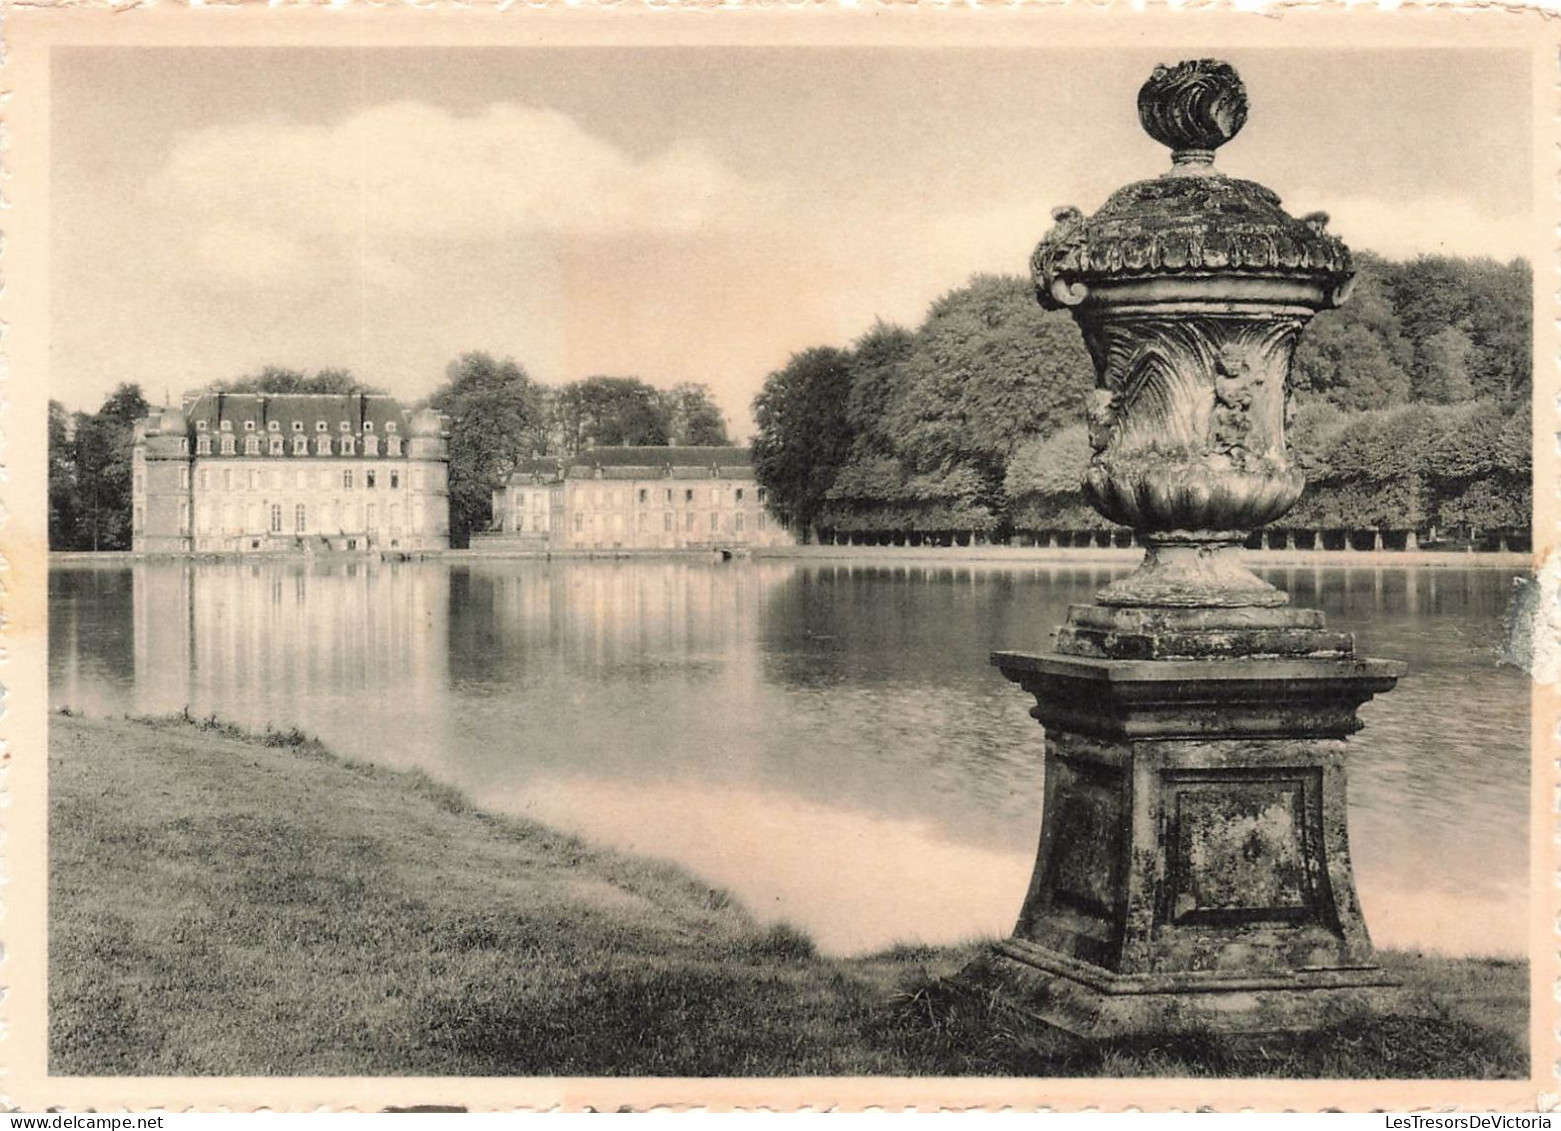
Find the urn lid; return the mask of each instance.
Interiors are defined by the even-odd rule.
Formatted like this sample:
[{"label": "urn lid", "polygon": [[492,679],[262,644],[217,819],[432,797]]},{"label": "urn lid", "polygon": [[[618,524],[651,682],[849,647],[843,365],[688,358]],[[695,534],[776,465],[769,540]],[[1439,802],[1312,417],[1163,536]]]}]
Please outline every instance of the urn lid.
[{"label": "urn lid", "polygon": [[1081,304],[1096,285],[1156,277],[1244,278],[1265,277],[1319,284],[1325,302],[1337,302],[1353,271],[1348,247],[1328,232],[1325,212],[1295,218],[1282,209],[1278,195],[1256,182],[1229,177],[1214,168],[1214,151],[1237,134],[1245,123],[1248,108],[1245,88],[1233,67],[1218,60],[1201,59],[1157,66],[1137,96],[1140,122],[1149,135],[1172,149],[1172,168],[1159,178],[1131,183],[1112,194],[1098,212],[1088,218],[1071,206],[1053,211],[1055,225],[1036,248],[1031,265],[1040,303],[1052,309]]}]

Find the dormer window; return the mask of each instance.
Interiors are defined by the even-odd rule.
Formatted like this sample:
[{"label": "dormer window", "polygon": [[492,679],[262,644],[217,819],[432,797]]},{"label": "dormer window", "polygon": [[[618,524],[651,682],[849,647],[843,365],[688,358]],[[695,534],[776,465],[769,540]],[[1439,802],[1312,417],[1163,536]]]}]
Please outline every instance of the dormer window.
[{"label": "dormer window", "polygon": [[379,444],[378,438],[371,434],[364,436],[364,455],[373,457],[379,454],[378,450]]},{"label": "dormer window", "polygon": [[211,439],[209,435],[201,435],[197,437],[197,455],[211,455]]},{"label": "dormer window", "polygon": [[235,438],[230,434],[226,434],[222,436],[222,444],[221,451],[223,455],[231,455],[235,454]]},{"label": "dormer window", "polygon": [[322,420],[316,421],[316,427],[315,429],[317,433],[323,433],[328,431],[328,426],[326,422]]},{"label": "dormer window", "polygon": [[399,437],[391,436],[386,439],[386,454],[389,456],[399,456],[401,453],[401,442]]},{"label": "dormer window", "polygon": [[244,423],[244,430],[247,432],[252,432],[256,430],[256,422],[253,420],[246,420]]},{"label": "dormer window", "polygon": [[199,432],[204,432],[208,430],[208,422],[204,420],[196,421],[196,430]]},{"label": "dormer window", "polygon": [[344,420],[339,423],[338,431],[345,433],[352,431],[352,429],[349,421]]},{"label": "dormer window", "polygon": [[223,432],[230,432],[232,429],[231,422],[227,420],[220,421],[219,429]]},{"label": "dormer window", "polygon": [[363,431],[371,433],[374,431],[374,425],[372,421],[365,421],[363,425]]},{"label": "dormer window", "polygon": [[331,437],[327,434],[322,434],[317,437],[316,448],[316,454],[322,456],[327,456],[331,454]]},{"label": "dormer window", "polygon": [[291,430],[296,433],[303,432],[304,428],[303,422],[295,419],[291,424]]},{"label": "dormer window", "polygon": [[268,421],[267,431],[274,433],[280,431],[280,422],[275,420]]},{"label": "dormer window", "polygon": [[298,435],[294,437],[293,450],[293,454],[298,455],[306,455],[308,451],[308,441],[306,436],[302,435]]},{"label": "dormer window", "polygon": [[394,421],[386,423],[386,431],[389,433],[393,433],[397,432],[397,425]]},{"label": "dormer window", "polygon": [[245,455],[258,455],[260,450],[259,441],[259,436],[250,435],[245,437]]},{"label": "dormer window", "polygon": [[270,455],[279,456],[284,454],[284,439],[278,434],[270,437],[269,446]]},{"label": "dormer window", "polygon": [[344,435],[340,441],[340,454],[350,456],[355,454],[355,443],[354,438],[350,435]]}]

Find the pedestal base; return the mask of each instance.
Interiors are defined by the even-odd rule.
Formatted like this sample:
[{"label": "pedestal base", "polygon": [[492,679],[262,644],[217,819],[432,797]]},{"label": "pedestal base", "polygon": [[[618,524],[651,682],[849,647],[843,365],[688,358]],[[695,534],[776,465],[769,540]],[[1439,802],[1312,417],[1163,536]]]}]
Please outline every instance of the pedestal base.
[{"label": "pedestal base", "polygon": [[1290,1034],[1319,1029],[1352,1013],[1406,1010],[1407,992],[1378,968],[1303,970],[1257,977],[1120,976],[1017,938],[1000,942],[980,964],[981,988],[1000,993],[1005,1001],[1042,1023],[1088,1040],[1177,1033],[1206,1033],[1228,1035]]}]

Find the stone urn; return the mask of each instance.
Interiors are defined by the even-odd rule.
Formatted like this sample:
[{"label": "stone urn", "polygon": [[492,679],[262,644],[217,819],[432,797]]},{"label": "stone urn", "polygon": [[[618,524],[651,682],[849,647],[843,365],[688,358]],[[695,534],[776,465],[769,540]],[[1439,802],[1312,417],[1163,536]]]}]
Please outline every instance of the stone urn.
[{"label": "stone urn", "polygon": [[1228,559],[1253,530],[1284,515],[1300,497],[1305,481],[1285,449],[1290,364],[1299,333],[1316,311],[1341,304],[1351,288],[1353,271],[1347,247],[1327,231],[1327,215],[1289,216],[1274,193],[1256,182],[1226,176],[1215,168],[1215,154],[1247,121],[1247,97],[1237,73],[1222,61],[1199,60],[1158,67],[1138,95],[1140,118],[1149,135],[1171,148],[1172,167],[1161,176],[1122,187],[1090,218],[1071,207],[1055,210],[1056,225],[1035,250],[1032,267],[1038,298],[1045,307],[1072,311],[1098,372],[1088,418],[1093,456],[1082,481],[1086,496],[1103,516],[1136,530],[1150,547],[1142,571],[1100,595],[1105,605],[1283,605],[1285,596]]},{"label": "stone urn", "polygon": [[1285,514],[1305,486],[1285,444],[1291,358],[1300,332],[1314,313],[1344,301],[1353,278],[1349,254],[1320,213],[1294,219],[1268,188],[1218,172],[1213,155],[1247,120],[1247,98],[1237,73],[1222,61],[1197,60],[1156,68],[1137,99],[1144,129],[1173,150],[1167,173],[1120,189],[1091,217],[1065,207],[1033,256],[1040,303],[1072,311],[1093,357],[1098,381],[1088,418],[1094,455],[1083,472],[1085,493],[1103,516],[1134,528],[1148,548],[1139,569],[1070,611],[1051,652],[995,652],[992,663],[1036,698],[1032,716],[1045,727],[1045,796],[1038,859],[1017,925],[982,969],[1044,1021],[1089,1037],[1148,1030],[1297,1031],[1321,1025],[1338,1007],[1378,1006],[1393,993],[1392,982],[1377,966],[1356,894],[1348,846],[1345,739],[1360,728],[1359,706],[1395,685],[1404,665],[1357,656],[1351,634],[1329,629],[1320,611],[1288,607],[1288,596],[1243,565],[1240,548],[1252,530]]}]

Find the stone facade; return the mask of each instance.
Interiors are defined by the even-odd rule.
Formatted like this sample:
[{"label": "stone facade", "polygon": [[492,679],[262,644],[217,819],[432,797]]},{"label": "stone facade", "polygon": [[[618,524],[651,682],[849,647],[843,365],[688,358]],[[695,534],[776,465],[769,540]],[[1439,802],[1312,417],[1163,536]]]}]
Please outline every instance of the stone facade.
[{"label": "stone facade", "polygon": [[652,550],[723,549],[792,544],[792,535],[766,510],[766,491],[756,483],[749,449],[725,447],[642,447],[594,449],[567,460],[535,459],[519,469],[493,498],[493,530],[473,541],[475,546],[540,550]]},{"label": "stone facade", "polygon": [[410,413],[391,397],[368,395],[279,395],[218,393],[200,395],[177,409],[161,409],[137,424],[133,454],[133,551],[140,553],[362,552],[431,550],[448,548],[448,449],[441,416],[431,410]]}]

